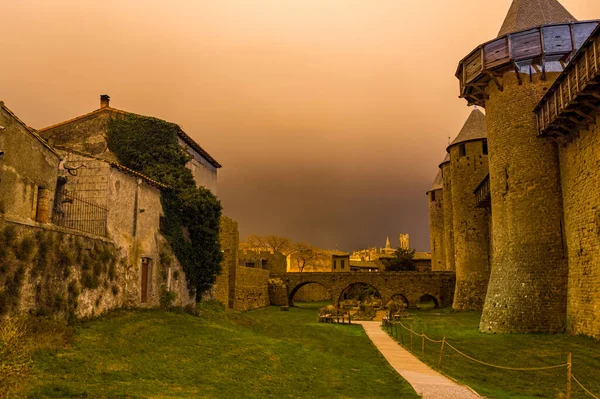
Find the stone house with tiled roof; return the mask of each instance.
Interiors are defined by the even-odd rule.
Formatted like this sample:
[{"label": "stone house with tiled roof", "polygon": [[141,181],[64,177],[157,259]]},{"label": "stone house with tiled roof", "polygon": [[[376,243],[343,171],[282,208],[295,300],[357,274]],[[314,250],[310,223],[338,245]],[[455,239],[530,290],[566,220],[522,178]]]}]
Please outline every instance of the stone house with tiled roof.
[{"label": "stone house with tiled roof", "polygon": [[[162,214],[161,192],[166,186],[119,164],[104,154],[104,158],[92,155],[100,146],[78,144],[76,151],[65,147],[55,149],[0,102],[0,237],[0,264],[4,271],[2,276],[21,283],[14,287],[0,278],[0,315],[10,312],[47,311],[79,317],[94,315],[118,306],[157,306],[164,291],[175,292],[175,304],[185,305],[192,302],[183,271],[160,232],[160,218]],[[24,256],[24,247],[32,254]]]},{"label": "stone house with tiled roof", "polygon": [[47,144],[40,136],[17,117],[17,116],[0,101],[0,214],[9,215],[14,218],[36,222],[47,223],[51,215],[60,157],[58,153]]},{"label": "stone house with tiled roof", "polygon": [[[135,115],[135,114],[117,109],[110,106],[110,97],[102,94],[100,102],[100,108],[89,113],[38,130],[37,132],[55,148],[87,154],[111,162],[117,162],[116,157],[109,151],[107,143],[107,128],[109,119],[118,115]],[[210,190],[213,194],[217,195],[217,170],[222,167],[217,161],[183,130],[178,128],[178,139],[181,146],[185,148],[191,158],[187,166],[191,171],[198,186],[202,186]]]}]

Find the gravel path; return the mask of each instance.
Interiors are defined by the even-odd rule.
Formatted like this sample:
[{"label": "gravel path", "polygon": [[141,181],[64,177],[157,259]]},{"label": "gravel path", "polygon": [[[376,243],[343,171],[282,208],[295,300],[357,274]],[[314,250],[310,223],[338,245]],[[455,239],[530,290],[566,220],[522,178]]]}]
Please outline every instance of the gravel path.
[{"label": "gravel path", "polygon": [[476,399],[481,397],[467,387],[458,384],[438,373],[419,360],[395,341],[386,333],[381,329],[381,323],[376,321],[361,321],[355,323],[360,323],[365,330],[368,336],[394,369],[411,384],[417,393],[425,399]]}]

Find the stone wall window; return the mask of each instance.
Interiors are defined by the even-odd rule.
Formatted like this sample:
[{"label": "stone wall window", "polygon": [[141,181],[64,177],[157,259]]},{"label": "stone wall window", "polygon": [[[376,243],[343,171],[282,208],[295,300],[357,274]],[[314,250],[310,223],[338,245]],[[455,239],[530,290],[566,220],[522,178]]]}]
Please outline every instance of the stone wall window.
[{"label": "stone wall window", "polygon": [[466,156],[466,145],[464,144],[459,144],[459,157],[462,157]]},{"label": "stone wall window", "polygon": [[341,269],[344,269],[345,267],[345,261],[343,258],[341,261]]},{"label": "stone wall window", "polygon": [[431,191],[430,194],[430,198],[431,202],[435,202],[436,200],[435,191]]},{"label": "stone wall window", "polygon": [[487,140],[483,140],[482,143],[482,151],[483,155],[488,155],[488,145]]},{"label": "stone wall window", "polygon": [[268,260],[266,259],[261,259],[261,268],[263,269],[267,269],[268,267]]},{"label": "stone wall window", "polygon": [[333,263],[333,269],[335,270],[337,267],[336,261],[334,258]]}]

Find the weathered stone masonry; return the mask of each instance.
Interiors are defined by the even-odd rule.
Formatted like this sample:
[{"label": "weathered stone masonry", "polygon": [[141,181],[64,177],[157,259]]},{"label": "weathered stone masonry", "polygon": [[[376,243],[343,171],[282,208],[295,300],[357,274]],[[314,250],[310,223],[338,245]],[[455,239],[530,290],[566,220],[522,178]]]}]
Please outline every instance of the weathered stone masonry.
[{"label": "weathered stone masonry", "polygon": [[443,186],[443,203],[444,225],[444,240],[445,260],[446,264],[445,271],[455,271],[454,241],[452,195],[452,177],[449,153],[440,166],[442,172]]},{"label": "weathered stone masonry", "polygon": [[523,110],[533,110],[548,85],[556,78],[556,74],[548,74],[548,81],[541,80],[538,74],[533,75],[533,81],[520,85],[514,72],[506,72],[503,77],[503,91],[493,84],[488,86],[489,98],[486,103],[490,152],[490,178],[492,201],[492,228],[494,252],[492,258],[492,272],[481,323],[482,331],[509,332],[563,331],[565,327],[567,282],[567,264],[562,237],[562,203],[557,148],[554,142],[538,139],[535,114]]},{"label": "weathered stone masonry", "polygon": [[452,216],[453,220],[455,265],[457,283],[453,306],[457,310],[482,310],[490,273],[488,216],[486,210],[477,207],[476,197],[473,193],[477,186],[488,175],[488,155],[484,153],[484,149],[487,144],[485,115],[478,110],[473,110],[461,132],[448,148],[450,156],[450,168],[452,176]]},{"label": "weathered stone masonry", "polygon": [[441,169],[437,175],[433,185],[427,193],[428,197],[430,237],[431,261],[432,271],[442,271],[446,270],[446,255],[445,251],[444,207],[442,179]]},{"label": "weathered stone masonry", "polygon": [[564,218],[569,267],[568,282],[567,317],[567,326],[570,333],[577,334],[585,334],[600,338],[600,151],[600,121],[597,117],[596,123],[591,129],[582,131],[572,142],[561,144],[559,148],[564,212]]},{"label": "weathered stone masonry", "polygon": [[[556,0],[514,0],[498,38],[479,46],[460,62],[456,75],[460,82],[460,96],[475,104],[486,108],[489,149],[489,194],[478,190],[483,203],[491,203],[492,269],[480,327],[483,332],[561,332],[565,330],[599,336],[598,326],[597,265],[598,245],[596,241],[598,169],[596,126],[580,134],[574,143],[564,142],[559,151],[556,141],[543,134],[564,122],[568,127],[554,136],[578,136],[578,117],[589,127],[591,119],[585,112],[598,106],[585,108],[587,96],[596,94],[588,92],[577,98],[578,92],[589,81],[595,84],[588,74],[592,62],[597,73],[596,58],[587,56],[574,73],[570,65],[584,52],[576,53],[598,26],[598,21],[579,22]],[[566,65],[572,74],[562,73],[560,91],[554,82]],[[567,109],[583,104],[583,110]],[[488,187],[485,179],[479,187]],[[550,87],[552,96],[545,95]],[[582,84],[580,76],[587,76]]]},{"label": "weathered stone masonry", "polygon": [[353,284],[362,283],[370,285],[379,291],[383,303],[387,303],[394,295],[401,295],[406,298],[410,307],[414,307],[423,295],[432,295],[440,306],[447,306],[452,303],[456,281],[454,272],[370,272],[320,273],[296,273],[276,274],[272,275],[272,282],[279,282],[279,285],[271,290],[271,294],[278,294],[277,298],[272,299],[272,303],[281,303],[280,293],[282,281],[287,288],[288,301],[292,302],[295,294],[303,286],[314,283],[319,284],[326,288],[332,296],[335,305],[337,305],[344,290]]}]

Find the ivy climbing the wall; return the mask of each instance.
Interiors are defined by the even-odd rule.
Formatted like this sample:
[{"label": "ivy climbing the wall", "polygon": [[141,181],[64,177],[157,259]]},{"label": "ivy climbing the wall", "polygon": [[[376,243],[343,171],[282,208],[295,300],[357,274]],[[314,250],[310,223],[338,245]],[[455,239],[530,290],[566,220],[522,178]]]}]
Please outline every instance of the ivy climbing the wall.
[{"label": "ivy climbing the wall", "polygon": [[145,175],[168,186],[170,189],[163,190],[161,196],[165,220],[160,229],[169,242],[186,275],[187,281],[191,290],[195,290],[196,301],[200,300],[202,293],[213,285],[219,272],[222,256],[218,236],[221,205],[218,199],[208,190],[203,187],[197,187],[191,172],[186,166],[190,159],[189,154],[178,143],[179,126],[159,119],[129,114],[113,118],[108,122],[107,138],[109,150],[113,152],[121,164]]}]

